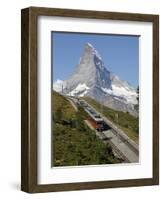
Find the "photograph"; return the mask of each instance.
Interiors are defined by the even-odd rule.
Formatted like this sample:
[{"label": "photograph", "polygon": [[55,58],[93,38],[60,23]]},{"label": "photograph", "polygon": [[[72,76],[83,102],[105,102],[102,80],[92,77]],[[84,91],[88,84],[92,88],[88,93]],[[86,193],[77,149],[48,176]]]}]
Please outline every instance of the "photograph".
[{"label": "photograph", "polygon": [[51,32],[51,42],[52,50],[51,54],[52,66],[52,166],[55,167],[93,165],[98,165],[139,163],[139,72],[139,35],[118,35],[108,34],[57,32]]}]

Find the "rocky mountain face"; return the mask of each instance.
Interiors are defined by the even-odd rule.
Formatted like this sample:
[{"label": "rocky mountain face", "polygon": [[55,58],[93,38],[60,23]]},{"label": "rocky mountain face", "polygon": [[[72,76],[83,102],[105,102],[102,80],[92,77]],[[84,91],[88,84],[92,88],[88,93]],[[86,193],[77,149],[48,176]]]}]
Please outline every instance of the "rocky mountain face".
[{"label": "rocky mountain face", "polygon": [[138,114],[134,107],[137,102],[137,94],[135,89],[126,81],[121,80],[118,76],[112,73],[105,68],[104,64],[100,55],[94,47],[90,43],[86,43],[83,54],[80,59],[80,61],[76,68],[74,72],[69,78],[70,79],[64,81],[58,80],[53,84],[53,89],[59,92],[62,92],[67,95],[83,97],[84,96],[89,96],[93,98],[103,104],[114,109],[122,111],[131,113],[132,115],[137,116]]}]

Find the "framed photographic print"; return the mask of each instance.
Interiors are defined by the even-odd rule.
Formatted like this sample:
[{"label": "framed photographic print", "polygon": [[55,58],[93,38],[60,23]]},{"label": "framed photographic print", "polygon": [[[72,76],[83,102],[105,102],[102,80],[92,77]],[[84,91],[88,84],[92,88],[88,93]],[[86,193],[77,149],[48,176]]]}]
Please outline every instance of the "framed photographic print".
[{"label": "framed photographic print", "polygon": [[159,15],[76,10],[49,8],[30,7],[22,10],[21,14],[22,24],[22,52],[21,56],[22,62],[22,85],[21,92],[22,96],[21,157],[21,190],[31,193],[59,191],[121,187],[159,185],[159,19]]}]

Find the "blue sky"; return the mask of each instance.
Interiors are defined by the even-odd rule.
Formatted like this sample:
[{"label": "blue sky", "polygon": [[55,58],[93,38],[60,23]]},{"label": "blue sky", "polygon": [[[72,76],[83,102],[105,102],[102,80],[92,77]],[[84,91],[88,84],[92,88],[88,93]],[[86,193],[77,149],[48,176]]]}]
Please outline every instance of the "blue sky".
[{"label": "blue sky", "polygon": [[64,80],[68,79],[75,69],[84,50],[84,46],[88,42],[92,44],[102,57],[105,67],[110,71],[114,73],[119,76],[123,80],[125,80],[132,84],[136,88],[138,84],[139,75],[138,77],[139,71],[139,36],[131,36],[111,35],[93,34],[67,33],[57,32],[53,32],[52,35],[53,44],[52,49],[53,76],[53,82],[58,79]]}]

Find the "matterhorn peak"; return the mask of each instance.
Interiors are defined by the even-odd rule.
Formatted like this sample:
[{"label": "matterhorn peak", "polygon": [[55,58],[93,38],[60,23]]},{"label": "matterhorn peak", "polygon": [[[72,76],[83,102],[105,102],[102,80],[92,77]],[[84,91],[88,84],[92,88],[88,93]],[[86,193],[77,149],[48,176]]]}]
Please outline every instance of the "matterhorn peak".
[{"label": "matterhorn peak", "polygon": [[90,43],[88,42],[84,45],[93,49],[94,49],[93,45]]},{"label": "matterhorn peak", "polygon": [[74,72],[66,82],[67,86],[68,87],[70,91],[77,91],[76,88],[78,89],[78,86],[84,85],[86,89],[85,92],[83,89],[83,92],[85,95],[89,93],[90,92],[94,92],[92,91],[96,88],[104,87],[102,88],[111,88],[110,73],[105,67],[101,57],[100,55],[93,45],[89,43],[86,43],[85,46],[83,54],[80,59],[80,61],[76,68],[76,70],[74,70]]},{"label": "matterhorn peak", "polygon": [[94,56],[95,56],[100,60],[102,60],[101,55],[99,53],[91,43],[87,42],[85,45],[85,50],[87,50],[85,51],[90,50],[93,55]]}]

